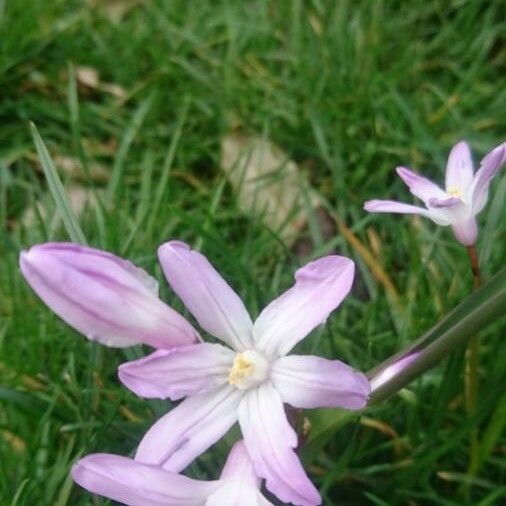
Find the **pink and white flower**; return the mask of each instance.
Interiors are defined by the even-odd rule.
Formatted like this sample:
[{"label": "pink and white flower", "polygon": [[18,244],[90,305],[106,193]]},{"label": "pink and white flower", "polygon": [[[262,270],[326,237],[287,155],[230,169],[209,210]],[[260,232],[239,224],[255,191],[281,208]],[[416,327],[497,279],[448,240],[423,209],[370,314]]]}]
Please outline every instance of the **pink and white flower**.
[{"label": "pink and white flower", "polygon": [[490,181],[498,172],[506,160],[506,143],[502,143],[491,151],[482,159],[479,170],[473,176],[473,166],[470,148],[466,142],[460,142],[452,148],[447,163],[446,172],[445,191],[429,180],[404,167],[396,168],[397,173],[410,189],[411,193],[424,202],[425,208],[388,200],[375,200],[367,201],[364,205],[364,209],[370,212],[412,214],[417,214],[427,217],[439,225],[446,226],[451,226],[456,239],[465,246],[471,246],[475,244],[477,237],[478,229],[475,217],[486,205]]},{"label": "pink and white flower", "polygon": [[159,350],[144,358],[120,366],[119,375],[122,382],[141,397],[155,398],[186,399],[153,425],[140,443],[135,458],[138,462],[159,466],[168,471],[179,472],[220,438],[238,421],[257,475],[266,479],[266,487],[283,501],[305,506],[320,505],[319,493],[308,478],[294,450],[298,444],[297,435],[287,420],[283,402],[298,408],[331,407],[360,409],[365,406],[371,388],[366,377],[340,361],[301,355],[287,356],[291,349],[317,326],[323,323],[349,292],[354,277],[354,264],[350,259],[339,256],[328,256],[311,262],[296,272],[294,286],[268,305],[253,323],[241,300],[203,255],[190,249],[185,243],[173,241],[160,246],[159,256],[165,275],[173,289],[204,330],[229,345],[200,343],[167,350]]},{"label": "pink and white flower", "polygon": [[110,454],[95,454],[89,455],[77,462],[72,469],[73,479],[84,488],[93,493],[101,495],[129,506],[274,506],[260,493],[260,479],[255,475],[252,463],[242,440],[232,448],[219,480],[209,481],[197,480],[165,470],[156,466],[139,462],[132,459]]},{"label": "pink and white flower", "polygon": [[71,243],[46,243],[33,246],[20,254],[20,268],[26,280],[39,297],[63,320],[90,339],[109,346],[120,347],[130,346],[141,342],[157,348],[170,348],[174,346],[190,344],[197,341],[198,333],[183,317],[158,298],[158,283],[141,268],[108,252]]}]

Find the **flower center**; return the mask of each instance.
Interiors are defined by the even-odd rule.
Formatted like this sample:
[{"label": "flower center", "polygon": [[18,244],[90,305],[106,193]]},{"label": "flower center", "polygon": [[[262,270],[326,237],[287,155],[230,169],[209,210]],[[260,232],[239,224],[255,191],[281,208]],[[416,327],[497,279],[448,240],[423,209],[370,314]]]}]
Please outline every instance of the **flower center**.
[{"label": "flower center", "polygon": [[248,350],[244,352],[236,354],[231,368],[228,375],[228,383],[241,390],[245,390],[259,385],[267,379],[269,372],[269,363],[263,355],[254,350]]},{"label": "flower center", "polygon": [[451,196],[454,197],[462,199],[462,193],[459,188],[455,187],[451,187],[453,188],[448,189],[446,193]]}]

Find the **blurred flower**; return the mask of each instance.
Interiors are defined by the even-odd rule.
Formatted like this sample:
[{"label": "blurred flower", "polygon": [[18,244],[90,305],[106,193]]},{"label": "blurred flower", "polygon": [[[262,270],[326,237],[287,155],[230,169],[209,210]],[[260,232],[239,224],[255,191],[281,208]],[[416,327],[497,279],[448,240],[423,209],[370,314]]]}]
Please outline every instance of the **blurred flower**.
[{"label": "blurred flower", "polygon": [[71,243],[46,243],[34,246],[20,255],[20,268],[26,280],[37,294],[59,317],[90,339],[109,346],[122,347],[130,346],[141,342],[157,348],[167,348],[194,343],[199,334],[184,318],[158,298],[158,283],[142,269],[107,252]]},{"label": "blurred flower", "polygon": [[225,342],[230,348],[217,344],[203,343],[155,352],[149,356],[120,366],[119,375],[122,382],[140,396],[177,399],[189,397],[158,421],[147,433],[140,444],[135,458],[140,462],[157,465],[174,472],[180,471],[221,437],[238,420],[257,475],[266,479],[267,488],[283,501],[301,505],[320,505],[319,494],[306,475],[294,450],[297,445],[297,435],[288,422],[282,403],[287,403],[297,408],[336,407],[359,409],[365,406],[370,390],[369,382],[364,375],[339,361],[310,356],[286,356],[293,347],[318,325],[323,323],[349,292],[354,277],[354,263],[342,256],[328,256],[311,262],[296,272],[294,286],[266,307],[253,324],[241,300],[203,255],[190,249],[185,243],[174,241],[162,245],[159,250],[159,258],[169,283],[205,331]]},{"label": "blurred flower", "polygon": [[475,244],[478,231],[475,216],[483,209],[487,202],[489,185],[491,180],[499,170],[506,160],[506,143],[502,143],[485,156],[481,162],[479,170],[473,175],[473,166],[470,149],[467,143],[461,142],[453,146],[448,159],[446,171],[445,191],[429,180],[401,166],[396,169],[397,173],[410,189],[411,193],[423,201],[426,208],[419,207],[388,200],[372,200],[364,203],[364,209],[370,212],[413,214],[418,214],[429,218],[439,225],[446,226],[450,225],[457,240],[465,246],[471,246]]},{"label": "blurred flower", "polygon": [[72,477],[80,485],[91,492],[131,506],[273,506],[259,491],[260,481],[254,472],[252,463],[245,448],[244,444],[241,440],[232,448],[219,480],[211,481],[195,480],[182,475],[167,471],[157,466],[138,462],[132,459],[110,454],[95,454],[89,455],[77,462],[72,469]]}]

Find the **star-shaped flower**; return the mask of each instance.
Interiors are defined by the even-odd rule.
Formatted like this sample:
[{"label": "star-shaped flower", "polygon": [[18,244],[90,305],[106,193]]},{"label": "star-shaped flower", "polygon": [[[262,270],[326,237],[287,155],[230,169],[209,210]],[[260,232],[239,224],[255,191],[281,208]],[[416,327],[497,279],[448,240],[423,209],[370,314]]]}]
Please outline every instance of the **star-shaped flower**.
[{"label": "star-shaped flower", "polygon": [[139,462],[156,465],[173,472],[179,472],[220,438],[238,421],[257,475],[266,479],[266,487],[283,501],[306,506],[320,505],[320,495],[306,475],[294,450],[298,443],[297,435],[287,420],[283,402],[298,408],[333,407],[360,409],[365,406],[371,388],[366,377],[342,362],[313,356],[287,355],[292,348],[317,326],[323,323],[349,292],[354,277],[354,264],[350,259],[339,256],[327,256],[311,262],[296,272],[294,286],[267,306],[253,323],[241,300],[203,255],[181,242],[173,241],[160,246],[159,256],[165,275],[173,289],[204,330],[229,345],[202,343],[165,350],[159,350],[144,358],[121,365],[118,374],[125,385],[142,397],[179,399],[188,397],[157,422],[148,432],[140,443],[135,458]]},{"label": "star-shaped flower", "polygon": [[72,469],[72,477],[79,485],[93,493],[101,495],[129,506],[274,506],[259,492],[260,481],[254,472],[252,463],[241,440],[232,448],[219,480],[209,481],[197,480],[165,470],[157,466],[142,463],[132,459],[111,454],[94,454],[86,456],[75,464]]},{"label": "star-shaped flower", "polygon": [[411,193],[423,201],[426,208],[411,205],[388,200],[372,200],[364,203],[364,209],[370,212],[412,214],[418,214],[429,218],[437,224],[444,226],[450,225],[457,240],[465,246],[471,246],[475,244],[478,232],[475,216],[485,207],[487,201],[489,185],[491,180],[506,161],[506,143],[501,144],[495,148],[482,159],[479,170],[473,175],[473,166],[470,149],[467,143],[461,141],[452,148],[447,163],[446,172],[445,191],[429,180],[404,167],[397,167],[397,173],[410,189]]}]

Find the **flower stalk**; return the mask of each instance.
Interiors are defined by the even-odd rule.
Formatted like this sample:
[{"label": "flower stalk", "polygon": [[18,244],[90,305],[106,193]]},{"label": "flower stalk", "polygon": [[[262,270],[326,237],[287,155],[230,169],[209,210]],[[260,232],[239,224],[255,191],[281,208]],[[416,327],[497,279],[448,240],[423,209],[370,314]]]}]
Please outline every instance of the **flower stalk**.
[{"label": "flower stalk", "polygon": [[506,268],[504,268],[462,302],[432,328],[404,350],[394,355],[367,373],[372,389],[369,401],[369,405],[377,404],[394,394],[406,386],[413,380],[471,339],[476,333],[497,320],[503,314],[506,303]]},{"label": "flower stalk", "polygon": [[[464,383],[465,393],[465,405],[467,414],[472,417],[475,414],[479,387],[479,376],[478,372],[479,364],[479,351],[480,345],[479,336],[475,335],[471,339],[466,350],[465,363]],[[482,284],[481,274],[476,246],[472,245],[467,247],[468,254],[473,278],[473,286],[474,290],[478,289]],[[478,450],[478,436],[477,429],[475,428],[471,431],[470,438],[470,455],[469,470],[470,474],[474,474],[479,459]]]}]

